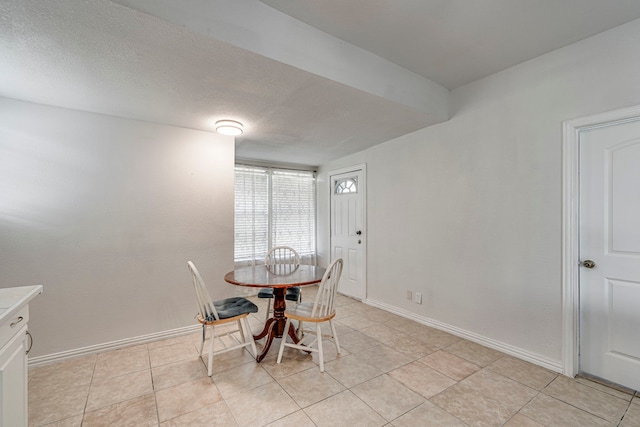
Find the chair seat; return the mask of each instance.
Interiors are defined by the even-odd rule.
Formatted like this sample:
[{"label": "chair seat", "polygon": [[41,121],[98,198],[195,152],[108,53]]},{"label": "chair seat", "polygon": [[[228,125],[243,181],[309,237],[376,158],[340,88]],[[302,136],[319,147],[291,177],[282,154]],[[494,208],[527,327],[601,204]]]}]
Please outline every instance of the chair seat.
[{"label": "chair seat", "polygon": [[[286,293],[285,299],[291,301],[298,301],[301,292],[300,287],[293,287],[291,288],[287,288]],[[274,298],[273,292],[273,288],[262,288],[258,294],[258,298]]]},{"label": "chair seat", "polygon": [[[285,311],[285,317],[305,322],[324,322],[330,320],[334,318],[336,313],[334,309],[326,316],[322,317],[312,316],[313,308],[315,303],[308,302],[299,304]],[[318,311],[320,311],[320,307],[318,307]]]},{"label": "chair seat", "polygon": [[[213,302],[214,305],[220,319],[226,319],[238,316],[243,314],[254,313],[258,312],[258,307],[253,303],[247,299],[242,297],[233,297]],[[213,321],[215,320],[212,315],[211,318],[207,318],[207,321]]]}]

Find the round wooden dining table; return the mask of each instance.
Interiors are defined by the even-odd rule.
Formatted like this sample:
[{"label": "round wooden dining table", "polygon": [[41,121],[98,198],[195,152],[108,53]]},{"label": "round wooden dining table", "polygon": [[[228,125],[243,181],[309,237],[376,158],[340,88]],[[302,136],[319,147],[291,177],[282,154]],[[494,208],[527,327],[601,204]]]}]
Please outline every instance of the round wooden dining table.
[{"label": "round wooden dining table", "polygon": [[[277,265],[273,266],[259,265],[259,266],[239,268],[226,274],[224,280],[233,285],[260,288],[273,288],[273,316],[267,320],[262,331],[253,338],[257,340],[267,337],[262,353],[255,358],[259,362],[264,358],[268,351],[274,338],[282,338],[285,334],[284,328],[286,321],[284,314],[286,307],[285,293],[287,288],[298,286],[312,285],[320,282],[326,270],[320,267],[309,265],[298,265],[293,267],[286,265]],[[298,340],[294,326],[290,325],[289,331],[285,331],[296,344]]]}]

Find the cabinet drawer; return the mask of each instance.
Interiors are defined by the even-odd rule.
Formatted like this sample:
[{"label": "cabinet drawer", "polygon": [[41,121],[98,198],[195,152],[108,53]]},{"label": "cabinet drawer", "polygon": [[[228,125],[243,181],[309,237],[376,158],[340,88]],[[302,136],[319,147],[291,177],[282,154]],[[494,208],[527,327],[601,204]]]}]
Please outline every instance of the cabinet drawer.
[{"label": "cabinet drawer", "polygon": [[28,310],[28,306],[24,306],[13,315],[6,319],[0,326],[0,348],[5,344],[17,333],[27,324],[29,317]]}]

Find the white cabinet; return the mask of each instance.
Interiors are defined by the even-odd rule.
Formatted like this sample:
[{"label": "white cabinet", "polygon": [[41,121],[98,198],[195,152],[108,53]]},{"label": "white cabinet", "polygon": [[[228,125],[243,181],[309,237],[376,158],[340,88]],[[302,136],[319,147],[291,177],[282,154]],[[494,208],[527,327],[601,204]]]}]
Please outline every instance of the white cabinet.
[{"label": "white cabinet", "polygon": [[0,394],[2,401],[2,407],[0,410],[0,426],[4,427],[17,426],[27,426],[27,357],[26,352],[27,330],[26,323],[5,346],[0,351]]},{"label": "white cabinet", "polygon": [[28,302],[42,291],[42,286],[29,286],[25,287],[0,289],[0,427],[24,427],[28,426],[27,417],[28,413],[27,402],[27,379],[28,361],[27,356],[28,346],[30,342],[27,327],[29,316]]}]

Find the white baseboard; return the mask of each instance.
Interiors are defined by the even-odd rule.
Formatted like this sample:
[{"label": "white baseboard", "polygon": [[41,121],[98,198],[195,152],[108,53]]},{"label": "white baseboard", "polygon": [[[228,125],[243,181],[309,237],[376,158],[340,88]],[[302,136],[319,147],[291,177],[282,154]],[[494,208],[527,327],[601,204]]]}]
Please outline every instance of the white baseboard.
[{"label": "white baseboard", "polygon": [[545,368],[558,373],[563,373],[563,368],[562,361],[550,359],[517,347],[498,341],[443,323],[436,320],[421,316],[415,314],[388,304],[370,299],[365,299],[365,303],[424,325],[437,329],[482,345]]},{"label": "white baseboard", "polygon": [[47,355],[29,358],[29,367],[33,367],[61,361],[80,356],[94,354],[122,348],[180,336],[197,332],[203,328],[198,324],[189,326],[175,329],[146,335],[124,339],[116,341],[99,344]]},{"label": "white baseboard", "polygon": [[[558,373],[562,373],[563,366],[561,361],[551,359],[535,354],[523,349],[488,338],[432,319],[421,316],[376,300],[367,299],[362,302],[430,327],[440,330],[499,351],[512,356],[532,363]],[[201,326],[196,324],[186,327],[115,341],[47,355],[29,358],[29,366],[33,367],[61,361],[75,357],[99,353],[126,347],[175,337],[201,331]]]}]

